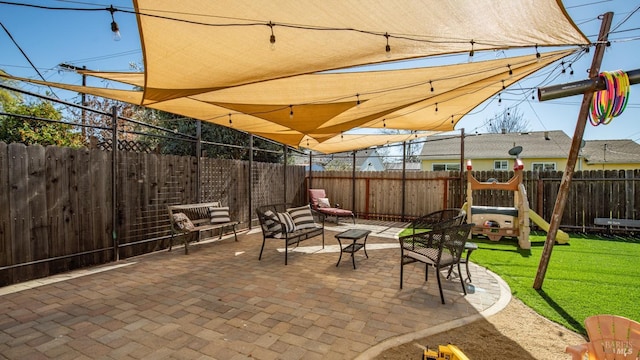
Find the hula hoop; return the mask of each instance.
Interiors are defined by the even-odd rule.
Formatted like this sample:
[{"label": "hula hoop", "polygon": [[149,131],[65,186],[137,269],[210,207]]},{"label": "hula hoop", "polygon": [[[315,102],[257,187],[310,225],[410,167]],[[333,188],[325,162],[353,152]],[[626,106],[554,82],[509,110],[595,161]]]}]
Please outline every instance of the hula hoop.
[{"label": "hula hoop", "polygon": [[600,77],[605,81],[606,89],[595,93],[592,100],[589,115],[589,120],[593,126],[597,126],[601,124],[607,125],[616,117],[623,113],[626,108],[629,97],[630,89],[630,82],[627,74],[621,70],[610,72],[601,72]]}]

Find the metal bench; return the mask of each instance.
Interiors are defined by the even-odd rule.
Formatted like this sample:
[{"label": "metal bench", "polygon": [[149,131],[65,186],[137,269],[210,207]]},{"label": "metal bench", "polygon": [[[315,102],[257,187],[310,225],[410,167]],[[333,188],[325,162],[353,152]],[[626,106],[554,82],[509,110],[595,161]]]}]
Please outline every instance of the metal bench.
[{"label": "metal bench", "polygon": [[286,212],[290,208],[295,207],[291,204],[285,203],[280,204],[273,204],[257,207],[256,210],[262,231],[263,239],[259,257],[259,260],[261,260],[265,244],[267,239],[275,239],[284,241],[285,251],[285,266],[288,262],[288,252],[289,245],[293,245],[298,246],[301,241],[313,238],[322,235],[322,247],[324,250],[324,215],[309,208],[314,219],[314,225],[303,229],[298,229],[292,232],[286,231],[286,226],[275,214]]},{"label": "metal bench", "polygon": [[636,231],[640,230],[640,220],[628,219],[606,218],[594,218],[594,225],[607,226],[609,231],[616,230],[623,231],[627,230],[628,231]]},{"label": "metal bench", "polygon": [[[167,206],[169,217],[171,224],[171,236],[169,250],[171,252],[174,236],[179,235],[183,235],[185,251],[185,254],[188,254],[188,244],[191,234],[196,234],[197,240],[199,240],[200,232],[220,229],[220,239],[222,238],[223,232],[225,227],[232,227],[234,235],[235,241],[237,241],[236,225],[240,223],[237,221],[232,221],[228,218],[220,222],[213,222],[212,213],[212,209],[227,209],[228,215],[228,209],[221,206],[220,202],[210,202],[206,203],[185,204],[175,205],[171,205]],[[186,216],[194,227],[181,227],[176,220],[176,214],[180,213]]]}]

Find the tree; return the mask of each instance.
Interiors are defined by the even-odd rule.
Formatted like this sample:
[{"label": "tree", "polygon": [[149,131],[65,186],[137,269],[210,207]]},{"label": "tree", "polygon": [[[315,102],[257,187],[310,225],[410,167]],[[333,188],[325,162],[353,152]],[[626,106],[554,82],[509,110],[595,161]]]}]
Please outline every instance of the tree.
[{"label": "tree", "polygon": [[517,108],[506,108],[500,113],[496,113],[491,119],[487,120],[485,127],[489,133],[499,133],[522,132],[528,131],[529,122],[523,119],[523,115]]},{"label": "tree", "polygon": [[[208,157],[215,158],[238,159],[247,160],[249,156],[249,135],[239,131],[219,125],[206,122],[202,122],[201,129],[201,136],[203,141],[219,144],[228,144],[236,146],[228,146],[208,144],[203,144],[202,149],[204,154]],[[173,130],[177,133],[196,136],[196,128],[197,120],[153,109],[140,108],[133,117],[142,122]],[[139,140],[153,146],[159,146],[161,153],[179,155],[195,155],[195,142],[186,140],[181,140],[176,137],[167,137],[167,133],[160,130],[147,128],[144,132],[161,136],[158,137],[146,137]],[[254,151],[254,160],[265,162],[281,162],[282,154],[265,151]],[[282,150],[282,146],[257,138],[254,141],[254,149]],[[138,124],[134,129],[143,131]]]},{"label": "tree", "polygon": [[[395,158],[399,157],[401,162],[403,158],[403,150],[404,148],[402,144],[392,145],[393,149],[387,146],[377,148],[378,153],[384,158],[385,158],[385,162],[397,162],[395,161],[387,161],[387,158],[393,157]],[[420,153],[422,149],[422,142],[418,142],[414,140],[410,140],[406,142],[406,162],[418,162]],[[383,134],[394,135],[407,134],[411,134],[414,132],[409,130],[389,129],[384,129],[381,131]]]},{"label": "tree", "polygon": [[52,145],[74,147],[78,148],[84,145],[82,135],[70,125],[58,122],[63,118],[61,114],[50,101],[38,101],[28,102],[19,94],[8,90],[0,89],[0,111],[11,115],[0,115],[0,140],[7,143],[18,142],[28,144]]}]

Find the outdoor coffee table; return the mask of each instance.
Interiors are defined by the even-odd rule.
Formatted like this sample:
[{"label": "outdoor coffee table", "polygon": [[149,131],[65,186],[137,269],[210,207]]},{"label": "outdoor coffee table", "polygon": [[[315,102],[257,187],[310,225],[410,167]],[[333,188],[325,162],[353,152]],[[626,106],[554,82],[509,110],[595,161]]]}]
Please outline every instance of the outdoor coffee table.
[{"label": "outdoor coffee table", "polygon": [[[355,260],[354,254],[362,248],[364,251],[366,257],[368,258],[368,255],[366,251],[366,242],[367,238],[371,231],[369,230],[351,229],[340,233],[335,236],[338,241],[341,250],[339,259],[336,265],[336,267],[340,264],[341,258],[343,253],[351,253],[353,268],[356,269]],[[347,240],[351,240],[354,242],[348,245],[343,248],[341,240],[343,239]],[[358,240],[364,239],[362,243],[358,242]]]}]

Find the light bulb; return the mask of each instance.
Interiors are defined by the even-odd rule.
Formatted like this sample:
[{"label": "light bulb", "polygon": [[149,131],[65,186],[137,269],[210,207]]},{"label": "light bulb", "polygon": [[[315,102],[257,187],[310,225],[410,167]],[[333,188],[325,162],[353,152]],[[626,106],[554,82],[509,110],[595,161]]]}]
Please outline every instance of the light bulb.
[{"label": "light bulb", "polygon": [[114,41],[120,41],[121,39],[121,34],[119,30],[118,24],[114,21],[111,24],[111,28],[113,35],[113,37],[112,37]]},{"label": "light bulb", "polygon": [[273,52],[275,49],[276,38],[274,34],[273,29],[274,24],[270,21],[268,24],[268,27],[269,25],[271,31],[270,40],[270,48]]},{"label": "light bulb", "polygon": [[385,33],[386,41],[385,52],[385,56],[388,58],[392,57],[391,56],[391,52],[390,54],[391,48],[389,44],[389,34],[387,33]]},{"label": "light bulb", "polygon": [[111,5],[109,9],[108,9],[111,15],[112,19],[111,26],[111,30],[113,33],[113,40],[116,41],[120,41],[121,39],[121,35],[119,31],[119,27],[115,20],[114,15],[114,14],[117,10]]}]

